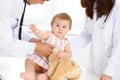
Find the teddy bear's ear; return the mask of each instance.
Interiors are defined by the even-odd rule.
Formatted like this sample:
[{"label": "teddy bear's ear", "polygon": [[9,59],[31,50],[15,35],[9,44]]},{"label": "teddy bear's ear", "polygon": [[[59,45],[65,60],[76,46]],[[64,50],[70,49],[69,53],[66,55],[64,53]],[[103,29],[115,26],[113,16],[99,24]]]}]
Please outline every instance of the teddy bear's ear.
[{"label": "teddy bear's ear", "polygon": [[57,54],[58,53],[58,49],[56,48],[54,48],[52,52],[52,53]]},{"label": "teddy bear's ear", "polygon": [[53,54],[50,54],[49,58],[48,56],[48,61],[53,61],[59,59],[57,55],[58,54],[51,53]]}]

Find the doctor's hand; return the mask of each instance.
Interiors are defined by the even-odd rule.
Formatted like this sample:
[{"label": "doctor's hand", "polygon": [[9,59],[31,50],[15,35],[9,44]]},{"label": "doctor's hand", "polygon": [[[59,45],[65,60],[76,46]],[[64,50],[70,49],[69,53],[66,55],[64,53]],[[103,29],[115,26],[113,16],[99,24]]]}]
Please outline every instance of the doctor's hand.
[{"label": "doctor's hand", "polygon": [[53,49],[52,45],[47,44],[47,43],[38,42],[37,41],[36,46],[34,51],[38,54],[43,56],[47,56],[46,57],[50,55],[51,54]]},{"label": "doctor's hand", "polygon": [[37,38],[32,38],[28,41],[31,42],[40,42],[43,41]]},{"label": "doctor's hand", "polygon": [[101,80],[112,80],[112,77],[109,76],[105,74],[103,74],[100,79]]}]

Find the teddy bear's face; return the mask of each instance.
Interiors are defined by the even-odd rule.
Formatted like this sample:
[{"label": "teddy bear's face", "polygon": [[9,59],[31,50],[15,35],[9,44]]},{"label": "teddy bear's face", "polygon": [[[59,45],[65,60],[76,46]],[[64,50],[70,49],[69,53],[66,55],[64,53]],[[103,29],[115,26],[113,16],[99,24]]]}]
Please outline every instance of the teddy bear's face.
[{"label": "teddy bear's face", "polygon": [[73,61],[72,59],[68,58],[60,58],[59,63],[57,66],[57,69],[56,67],[54,73],[50,78],[50,80],[64,80],[64,78],[67,78],[67,80],[79,80],[80,75],[81,73],[81,69],[78,64]]},{"label": "teddy bear's face", "polygon": [[80,75],[81,73],[81,69],[78,64],[71,59],[66,57],[61,57],[60,59],[57,55],[57,52],[59,52],[55,49],[54,49],[52,54],[50,54],[49,58],[48,56],[48,61],[51,63],[49,68],[48,71],[48,75],[50,76],[50,80],[64,80],[64,78],[67,78],[67,80],[79,80]]}]

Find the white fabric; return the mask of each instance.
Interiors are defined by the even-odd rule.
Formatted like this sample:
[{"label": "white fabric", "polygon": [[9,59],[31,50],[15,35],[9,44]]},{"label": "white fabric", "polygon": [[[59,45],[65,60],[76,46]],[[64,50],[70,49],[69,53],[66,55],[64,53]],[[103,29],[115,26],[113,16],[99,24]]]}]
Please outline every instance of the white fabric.
[{"label": "white fabric", "polygon": [[91,19],[87,17],[85,24],[85,30],[81,33],[83,34],[79,34],[79,36],[74,39],[73,37],[71,40],[70,39],[72,49],[75,49],[74,46],[77,47],[84,46],[88,44],[91,40],[90,56],[89,61],[88,70],[97,75],[101,76],[102,74],[106,74],[112,77],[113,79],[111,80],[120,80],[120,1],[118,0],[116,0],[115,3],[115,4],[111,12],[108,17],[106,22],[104,23],[106,16],[103,16],[97,20],[96,19],[96,15],[94,15],[94,19],[92,21]]},{"label": "white fabric", "polygon": [[0,5],[0,56],[13,56],[22,57],[26,55],[28,53],[32,53],[34,51],[35,45],[36,44],[25,42],[27,41],[21,41],[16,38],[15,37],[14,30],[17,26],[18,24],[16,23],[20,21],[24,6],[23,0],[1,0]]}]

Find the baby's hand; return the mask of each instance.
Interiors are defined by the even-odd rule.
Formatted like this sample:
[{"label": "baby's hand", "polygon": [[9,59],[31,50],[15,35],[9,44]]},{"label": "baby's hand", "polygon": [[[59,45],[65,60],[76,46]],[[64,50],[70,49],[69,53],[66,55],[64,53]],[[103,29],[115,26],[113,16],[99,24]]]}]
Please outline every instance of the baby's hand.
[{"label": "baby's hand", "polygon": [[35,34],[39,33],[39,29],[35,26],[37,25],[31,24],[30,23],[29,27],[34,34],[35,32]]},{"label": "baby's hand", "polygon": [[32,24],[30,24],[29,27],[33,32],[36,28],[36,25]]},{"label": "baby's hand", "polygon": [[61,58],[59,57],[64,57],[65,56],[63,51],[59,51],[57,54],[58,57]]}]

